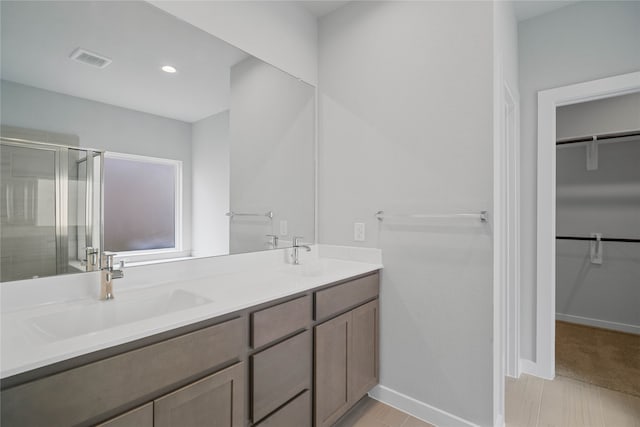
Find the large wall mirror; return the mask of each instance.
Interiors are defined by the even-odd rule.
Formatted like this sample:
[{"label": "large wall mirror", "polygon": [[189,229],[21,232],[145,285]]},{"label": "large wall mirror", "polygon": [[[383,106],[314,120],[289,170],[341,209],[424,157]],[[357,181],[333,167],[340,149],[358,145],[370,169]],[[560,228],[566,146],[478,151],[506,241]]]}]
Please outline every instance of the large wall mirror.
[{"label": "large wall mirror", "polygon": [[86,271],[94,249],[116,252],[126,263],[224,255],[287,247],[294,235],[304,236],[306,242],[314,242],[315,169],[315,89],[300,80],[142,1],[113,2],[107,1],[1,1],[1,57],[0,120],[2,124],[0,218],[1,256],[0,281],[7,281]]}]

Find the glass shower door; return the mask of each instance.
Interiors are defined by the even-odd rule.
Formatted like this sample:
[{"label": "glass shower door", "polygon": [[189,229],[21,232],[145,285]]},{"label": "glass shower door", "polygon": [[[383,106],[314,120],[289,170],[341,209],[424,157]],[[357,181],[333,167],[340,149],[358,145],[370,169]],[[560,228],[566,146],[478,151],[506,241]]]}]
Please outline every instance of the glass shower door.
[{"label": "glass shower door", "polygon": [[57,192],[56,179],[56,150],[51,148],[9,144],[3,141],[0,150],[0,185],[2,198],[0,206],[0,281],[5,281],[26,279],[36,277],[55,275],[58,270],[57,250],[56,207]]},{"label": "glass shower door", "polygon": [[38,143],[12,140],[3,138],[0,155],[0,282],[19,280],[92,270],[97,268],[91,261],[97,262],[100,248],[101,188],[100,178],[102,162],[102,153],[82,149]]}]

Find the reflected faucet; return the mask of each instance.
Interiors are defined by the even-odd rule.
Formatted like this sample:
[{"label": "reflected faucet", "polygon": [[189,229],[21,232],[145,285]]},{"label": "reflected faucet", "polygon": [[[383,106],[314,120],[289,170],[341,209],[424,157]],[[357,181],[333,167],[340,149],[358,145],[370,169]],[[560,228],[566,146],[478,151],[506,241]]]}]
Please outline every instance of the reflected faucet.
[{"label": "reflected faucet", "polygon": [[85,267],[86,271],[94,271],[98,269],[98,257],[99,249],[92,247],[85,247]]},{"label": "reflected faucet", "polygon": [[302,241],[303,237],[299,236],[294,236],[293,239],[292,263],[295,265],[299,265],[300,264],[299,255],[299,248],[305,248],[307,252],[308,252],[312,251],[310,247],[306,245],[301,245],[300,242]]},{"label": "reflected faucet", "polygon": [[112,280],[124,277],[124,260],[121,260],[119,264],[119,268],[114,268],[114,258],[117,254],[110,252],[103,252],[102,256],[101,271],[101,285],[100,300],[109,300],[114,298]]},{"label": "reflected faucet", "polygon": [[266,237],[268,238],[267,247],[273,249],[277,249],[278,247],[278,241],[279,239],[277,235],[267,234]]}]

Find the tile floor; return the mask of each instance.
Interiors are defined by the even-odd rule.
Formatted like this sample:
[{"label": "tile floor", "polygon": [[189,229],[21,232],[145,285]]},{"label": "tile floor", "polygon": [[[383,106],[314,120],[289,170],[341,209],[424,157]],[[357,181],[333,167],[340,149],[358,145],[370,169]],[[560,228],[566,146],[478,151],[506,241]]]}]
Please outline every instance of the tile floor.
[{"label": "tile floor", "polygon": [[433,427],[432,425],[422,421],[396,409],[368,397],[366,397],[361,401],[333,427]]},{"label": "tile floor", "polygon": [[[507,378],[505,398],[506,410],[506,427],[640,427],[640,397],[622,393],[560,376],[551,381],[523,374],[519,379]],[[337,423],[334,427],[434,427],[429,424],[366,396],[358,405]]]},{"label": "tile floor", "polygon": [[519,379],[507,378],[505,398],[507,427],[536,427],[540,426],[577,427],[640,427],[640,398],[560,376],[550,381],[526,375],[522,375]]}]

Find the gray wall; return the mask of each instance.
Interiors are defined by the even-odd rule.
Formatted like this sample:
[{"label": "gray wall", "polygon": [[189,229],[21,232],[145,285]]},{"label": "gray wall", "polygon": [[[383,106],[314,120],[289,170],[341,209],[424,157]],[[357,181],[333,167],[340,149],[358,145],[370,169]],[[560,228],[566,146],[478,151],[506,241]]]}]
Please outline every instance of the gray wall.
[{"label": "gray wall", "polygon": [[[492,209],[492,141],[493,69],[492,4],[488,2],[353,2],[319,20],[319,234],[321,243],[383,248],[384,260],[381,293],[381,385],[418,401],[481,425],[492,425],[492,347],[493,291],[491,231],[475,221],[453,220],[399,224],[388,221],[380,225],[373,215],[377,210],[400,213],[441,212]],[[353,242],[353,222],[366,223],[366,242]]]},{"label": "gray wall", "polygon": [[537,132],[537,91],[627,73],[640,69],[640,50],[637,45],[640,38],[640,2],[581,2],[523,22],[519,23],[519,58],[521,113],[521,257],[521,356],[526,359],[535,360],[536,248],[536,182]]},{"label": "gray wall", "polygon": [[[557,151],[557,234],[562,235],[588,236],[593,232],[600,232],[606,237],[640,238],[640,136],[632,142],[604,143],[599,145],[599,168],[593,171],[586,170],[586,148],[582,145],[561,146]],[[603,243],[603,265],[591,264],[589,254],[590,243],[559,240],[557,244],[556,272],[556,311],[559,319],[640,333],[640,245],[633,243]],[[563,137],[599,134],[640,128],[640,93],[562,107],[557,110],[557,136]]]},{"label": "gray wall", "polygon": [[79,146],[83,147],[103,149],[114,152],[134,154],[178,160],[183,161],[183,249],[190,252],[191,243],[191,124],[158,116],[40,89],[2,80],[1,84],[2,96],[2,124],[6,125],[52,132],[79,135]]},{"label": "gray wall", "polygon": [[224,111],[193,123],[192,132],[193,190],[193,256],[209,256],[224,255],[229,253],[229,219],[225,214],[229,212],[230,194],[230,152],[229,129],[229,111]]},{"label": "gray wall", "polygon": [[266,234],[280,234],[279,222],[284,219],[288,224],[288,233],[279,237],[289,241],[293,235],[305,237],[305,241],[312,242],[314,238],[314,153],[315,117],[314,88],[256,58],[250,57],[233,66],[231,72],[231,103],[230,108],[231,210],[238,212],[260,212],[273,211],[274,216],[272,222],[264,217],[234,217],[230,224],[230,253],[239,253],[266,249]]}]

